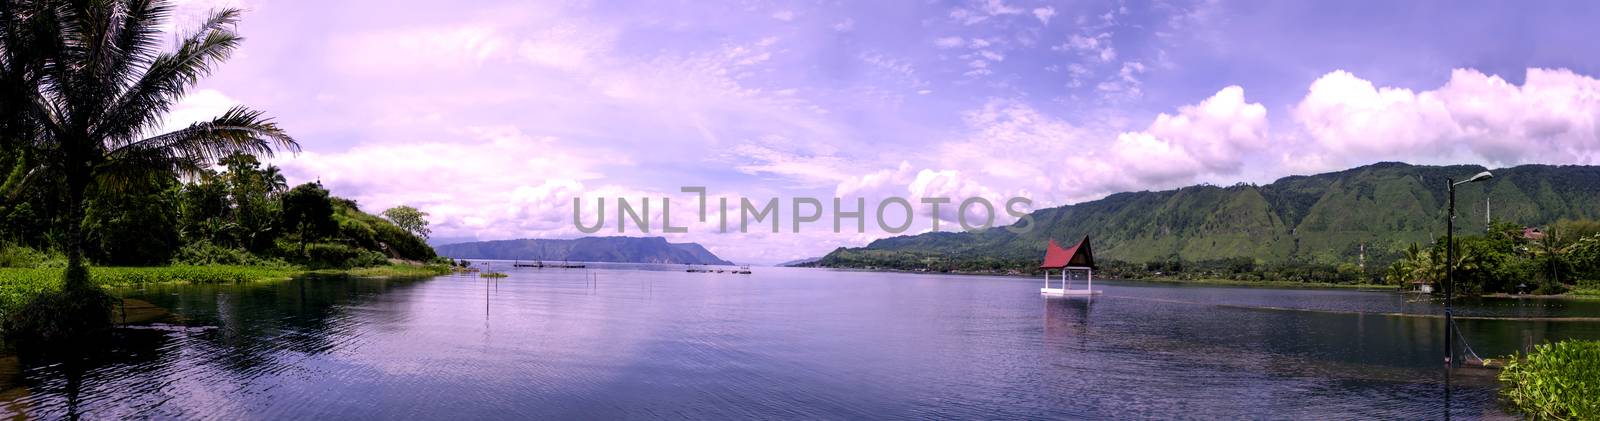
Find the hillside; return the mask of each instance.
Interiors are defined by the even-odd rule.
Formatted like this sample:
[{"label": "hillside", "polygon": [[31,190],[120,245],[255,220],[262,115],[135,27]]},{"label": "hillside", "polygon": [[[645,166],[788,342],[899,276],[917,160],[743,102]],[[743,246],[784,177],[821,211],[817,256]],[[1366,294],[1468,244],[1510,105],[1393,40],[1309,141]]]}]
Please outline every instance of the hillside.
[{"label": "hillside", "polygon": [[570,261],[638,263],[703,264],[732,265],[696,243],[670,243],[661,237],[586,237],[577,239],[523,239],[473,242],[445,245],[434,247],[440,255],[461,259],[484,259]]},{"label": "hillside", "polygon": [[[1478,166],[1418,166],[1399,163],[1380,163],[1332,173],[1285,177],[1267,185],[1193,186],[1174,190],[1118,193],[1099,200],[1034,211],[1031,216],[1040,226],[1019,236],[1000,227],[976,232],[942,232],[880,239],[860,248],[840,248],[830,253],[815,265],[829,267],[950,268],[1020,268],[1042,256],[1046,238],[1072,242],[1086,235],[1092,237],[1098,258],[1134,263],[1200,261],[1247,258],[1259,263],[1304,262],[1327,264],[1354,263],[1364,243],[1368,266],[1386,264],[1412,243],[1426,243],[1444,232],[1445,177],[1465,178],[1485,169]],[[1600,167],[1528,165],[1494,170],[1495,179],[1460,187],[1457,195],[1459,234],[1485,230],[1486,195],[1494,219],[1532,226],[1544,225],[1562,218],[1600,218]]]}]

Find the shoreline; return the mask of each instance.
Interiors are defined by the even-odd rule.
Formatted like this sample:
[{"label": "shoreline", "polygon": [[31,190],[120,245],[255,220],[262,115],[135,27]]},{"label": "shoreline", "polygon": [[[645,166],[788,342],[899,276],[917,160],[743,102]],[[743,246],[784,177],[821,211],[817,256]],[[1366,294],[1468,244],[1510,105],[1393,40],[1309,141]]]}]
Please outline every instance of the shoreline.
[{"label": "shoreline", "polygon": [[[1401,286],[1377,284],[1352,284],[1308,283],[1288,281],[1245,281],[1222,279],[1203,279],[1185,280],[1166,278],[1151,278],[1135,279],[1106,277],[1105,280],[1182,285],[1226,286],[1298,289],[1345,289],[1368,290],[1376,292],[1403,292]],[[957,275],[970,276],[985,276],[1042,279],[1037,275],[1029,275],[982,272],[962,272],[958,271],[942,272],[907,270],[810,266],[788,266],[795,268],[808,268],[845,271],[892,273]]]},{"label": "shoreline", "polygon": [[[391,262],[384,266],[344,269],[311,269],[297,266],[179,265],[140,267],[89,267],[91,283],[99,287],[108,289],[157,284],[214,284],[282,281],[300,277],[328,277],[341,276],[365,278],[416,277],[444,275],[450,273],[449,267],[411,262]],[[36,297],[60,289],[64,268],[0,268],[0,316],[6,316]]]}]

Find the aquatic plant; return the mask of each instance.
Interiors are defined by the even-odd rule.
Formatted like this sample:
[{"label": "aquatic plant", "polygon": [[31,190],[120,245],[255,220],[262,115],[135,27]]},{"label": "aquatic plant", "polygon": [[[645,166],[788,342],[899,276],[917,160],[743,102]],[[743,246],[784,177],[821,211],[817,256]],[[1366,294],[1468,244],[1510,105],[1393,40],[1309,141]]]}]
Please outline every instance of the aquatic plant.
[{"label": "aquatic plant", "polygon": [[486,278],[504,278],[509,276],[502,272],[486,272],[480,274],[481,277]]},{"label": "aquatic plant", "polygon": [[1539,345],[1529,354],[1507,357],[1507,364],[1498,376],[1503,385],[1501,395],[1508,405],[1531,418],[1540,419],[1600,419],[1600,341],[1565,340],[1556,343]]}]

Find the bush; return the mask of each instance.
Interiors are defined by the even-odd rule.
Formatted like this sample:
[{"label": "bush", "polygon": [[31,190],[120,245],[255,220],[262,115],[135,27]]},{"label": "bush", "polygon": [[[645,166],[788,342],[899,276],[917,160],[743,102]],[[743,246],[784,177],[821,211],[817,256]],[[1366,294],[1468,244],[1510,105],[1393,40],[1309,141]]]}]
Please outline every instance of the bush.
[{"label": "bush", "polygon": [[46,253],[38,251],[28,247],[12,245],[0,245],[0,267],[21,268],[31,268],[38,267],[45,264],[49,257]]},{"label": "bush", "polygon": [[1502,398],[1515,409],[1534,419],[1600,419],[1600,341],[1565,340],[1557,343],[1539,345],[1531,354],[1510,357],[1499,377],[1504,386],[1501,391]]},{"label": "bush", "polygon": [[40,343],[49,344],[67,340],[84,338],[85,334],[110,327],[112,323],[112,305],[115,299],[99,287],[48,290],[34,295],[15,310],[6,312],[3,322],[3,328],[8,340],[20,343]]},{"label": "bush", "polygon": [[198,266],[211,265],[281,265],[282,262],[261,258],[243,249],[226,247],[205,241],[197,241],[184,246],[177,251],[172,260],[172,264],[179,265],[194,265]]},{"label": "bush", "polygon": [[317,269],[330,268],[347,268],[366,267],[387,264],[387,257],[380,253],[347,245],[331,243],[318,243],[307,246],[307,265]]},{"label": "bush", "polygon": [[1585,296],[1600,297],[1600,280],[1583,280],[1577,282],[1575,287],[1572,290],[1572,294],[1580,296]]}]

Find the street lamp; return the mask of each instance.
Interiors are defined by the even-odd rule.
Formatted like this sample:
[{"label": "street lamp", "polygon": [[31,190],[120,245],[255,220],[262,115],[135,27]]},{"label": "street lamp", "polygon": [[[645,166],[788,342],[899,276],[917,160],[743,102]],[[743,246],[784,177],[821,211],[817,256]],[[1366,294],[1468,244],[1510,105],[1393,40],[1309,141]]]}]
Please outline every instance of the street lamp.
[{"label": "street lamp", "polygon": [[1453,225],[1453,220],[1455,216],[1455,189],[1458,185],[1492,179],[1494,175],[1487,171],[1484,171],[1468,179],[1458,182],[1447,177],[1448,189],[1447,246],[1447,276],[1445,288],[1445,307],[1444,311],[1446,323],[1444,337],[1446,346],[1445,361],[1447,368],[1456,367],[1457,363],[1453,357],[1454,353],[1454,348],[1451,336],[1454,329],[1452,310],[1452,301],[1455,283],[1453,277],[1455,262],[1454,256]]}]

